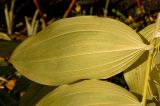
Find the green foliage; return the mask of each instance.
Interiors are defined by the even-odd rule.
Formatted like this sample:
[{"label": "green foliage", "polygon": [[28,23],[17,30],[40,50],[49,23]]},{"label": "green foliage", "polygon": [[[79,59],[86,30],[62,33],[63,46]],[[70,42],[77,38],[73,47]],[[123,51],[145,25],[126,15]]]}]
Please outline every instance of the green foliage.
[{"label": "green foliage", "polygon": [[11,39],[8,35],[2,32],[0,32],[0,39],[6,40],[10,41]]},{"label": "green foliage", "polygon": [[133,94],[132,94],[125,89],[120,87],[116,85],[105,81],[95,80],[86,80],[84,81],[69,85],[64,85],[59,87],[55,90],[51,92],[40,101],[37,105],[38,106],[46,106],[44,105],[51,106],[88,106],[92,105],[97,106],[128,106],[133,105],[131,106],[136,106],[140,105],[140,103]]},{"label": "green foliage", "polygon": [[6,21],[7,26],[8,34],[12,34],[13,24],[13,13],[15,0],[12,0],[10,10],[8,10],[8,6],[6,4],[5,7],[4,11],[5,15]]},{"label": "green foliage", "polygon": [[58,21],[54,23],[44,30],[39,33],[35,36],[31,37],[25,41],[15,50],[10,59],[10,61],[21,74],[27,77],[32,80],[42,84],[53,85],[59,85],[67,83],[71,83],[83,79],[99,79],[108,78],[123,71],[127,68],[139,58],[143,52],[147,50],[149,46],[143,43],[141,39],[137,33],[126,25],[118,21],[108,18],[102,18],[91,16],[80,16],[78,17],[63,19]]},{"label": "green foliage", "polygon": [[38,26],[39,21],[37,20],[36,19],[38,15],[39,11],[37,9],[35,12],[32,20],[30,24],[28,17],[25,16],[25,19],[27,31],[28,36],[30,36],[36,34]]},{"label": "green foliage", "polygon": [[0,51],[4,51],[2,52],[0,52],[0,57],[9,57],[13,51],[20,43],[21,42],[15,41],[10,41],[4,40],[0,40]]},{"label": "green foliage", "polygon": [[51,91],[55,89],[57,87],[53,86],[49,86],[43,85],[36,83],[32,82],[28,88],[27,90],[27,94],[26,92],[22,97],[20,101],[20,104],[18,105],[23,106],[35,106],[37,103],[41,99],[47,94]]},{"label": "green foliage", "polygon": [[[147,63],[147,58],[146,58],[148,54],[144,54],[142,58],[137,61],[137,65],[139,63],[143,63],[141,64],[140,64],[136,67],[135,67],[131,70],[125,73],[124,75],[128,85],[130,89],[130,91],[131,91],[141,96],[143,95],[143,88],[145,80],[146,67]],[[159,96],[160,94],[160,73],[159,69],[160,63],[159,64],[160,60],[160,53],[158,52],[154,58],[152,67],[153,67],[151,71],[149,82],[148,91],[148,100],[152,100],[156,99],[155,104],[157,101],[158,103],[160,106],[160,102],[159,103],[158,101],[160,101]],[[148,26],[139,32],[147,41],[151,43],[151,42],[154,38],[154,32],[155,34],[156,25],[154,24],[152,24]]]},{"label": "green foliage", "polygon": [[[153,96],[160,97],[159,87],[160,89],[159,60],[159,36],[157,31],[159,30],[159,23],[148,27],[137,34],[134,30],[120,22],[109,18],[104,18],[89,16],[80,16],[78,17],[62,19],[52,24],[36,35],[29,38],[17,47],[9,60],[21,74],[34,81],[42,84],[55,86],[56,85],[60,85],[59,87],[49,93],[41,99],[42,96],[38,99],[34,98],[38,101],[38,106],[43,106],[47,105],[52,106],[82,106],[86,105],[103,106],[146,106],[146,99],[152,103],[147,103],[148,106],[154,106],[159,104],[159,101],[153,101],[160,99]],[[130,88],[130,92],[118,86],[108,82],[98,80],[101,79],[109,78],[125,70],[125,78]],[[140,101],[135,97],[131,91],[141,96]],[[34,94],[38,93],[33,90]],[[84,79],[91,79],[82,81]],[[41,95],[40,91],[38,95]],[[24,103],[26,103],[24,99]]]}]

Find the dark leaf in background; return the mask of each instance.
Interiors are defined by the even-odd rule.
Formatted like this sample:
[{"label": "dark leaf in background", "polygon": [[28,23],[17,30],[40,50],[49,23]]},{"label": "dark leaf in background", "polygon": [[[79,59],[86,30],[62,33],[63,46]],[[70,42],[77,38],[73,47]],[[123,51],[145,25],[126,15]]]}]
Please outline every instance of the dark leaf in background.
[{"label": "dark leaf in background", "polygon": [[7,73],[9,69],[9,67],[7,66],[0,66],[0,76],[7,74]]},{"label": "dark leaf in background", "polygon": [[27,90],[31,83],[33,83],[33,82],[26,78],[22,76],[22,77],[17,80],[16,84],[15,89],[14,88],[15,93],[19,93]]},{"label": "dark leaf in background", "polygon": [[19,102],[17,98],[16,98],[5,90],[6,89],[1,89],[0,92],[0,106],[18,106],[18,102]]},{"label": "dark leaf in background", "polygon": [[22,97],[20,101],[20,106],[35,106],[36,103],[40,101],[38,100],[40,100],[47,94],[51,91],[57,87],[55,86],[49,86],[43,85],[36,83],[33,82],[29,87],[27,91]]},{"label": "dark leaf in background", "polygon": [[0,40],[0,57],[9,57],[12,52],[18,45],[19,44],[21,43],[17,41],[10,41],[4,40]]}]

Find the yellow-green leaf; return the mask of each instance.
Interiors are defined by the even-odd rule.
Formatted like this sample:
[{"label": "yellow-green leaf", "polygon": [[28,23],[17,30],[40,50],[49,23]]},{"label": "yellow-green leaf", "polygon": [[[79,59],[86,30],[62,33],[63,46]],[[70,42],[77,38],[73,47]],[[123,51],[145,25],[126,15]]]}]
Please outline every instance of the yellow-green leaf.
[{"label": "yellow-green leaf", "polygon": [[140,31],[139,30],[139,34],[143,36],[147,41],[148,39],[148,43],[149,42],[154,39],[154,34],[156,26],[155,22],[154,24],[149,25]]},{"label": "yellow-green leaf", "polygon": [[[148,54],[146,53],[137,61],[136,62],[134,65],[136,66],[132,66],[135,68],[131,68],[131,71],[130,68],[127,70],[128,71],[124,73],[124,76],[127,83],[129,87],[130,91],[140,96],[142,96],[144,87],[145,75],[146,68],[147,62],[147,56]],[[148,97],[147,99],[151,100],[155,94],[152,94],[155,92],[151,91],[150,85],[149,84],[148,91]]]},{"label": "yellow-green leaf", "polygon": [[82,79],[95,79],[108,78],[121,72],[127,68],[139,58],[143,52],[149,49],[149,46],[143,43],[139,35],[132,29],[123,23],[113,19],[107,18],[103,18],[92,16],[79,16],[77,17],[62,19],[50,25],[45,29],[36,35],[29,38],[25,41],[15,50],[10,59],[10,61],[21,74],[34,81],[38,82],[42,84],[53,85],[59,85],[76,81]]},{"label": "yellow-green leaf", "polygon": [[[147,55],[149,54],[145,53],[132,67],[133,68],[128,69],[126,73],[124,74],[125,78],[126,81],[130,89],[130,91],[134,92],[134,93],[142,96],[143,91],[144,87],[145,74],[147,62]],[[148,98],[146,99],[153,100],[151,104],[148,104],[148,106],[154,106],[156,102],[157,103],[160,104],[160,98],[159,100],[160,92],[160,53],[157,53],[154,58],[152,64],[152,69],[150,75],[148,90]],[[154,36],[155,26],[156,28],[155,24],[151,24],[139,32],[144,38],[150,42],[153,40]],[[155,101],[156,100],[158,101]]]},{"label": "yellow-green leaf", "polygon": [[97,80],[86,80],[74,84],[68,85],[64,85],[59,87],[48,94],[43,98],[40,101],[36,106],[140,106],[141,104],[134,95],[129,92],[125,89],[117,85],[113,84],[109,82]]}]

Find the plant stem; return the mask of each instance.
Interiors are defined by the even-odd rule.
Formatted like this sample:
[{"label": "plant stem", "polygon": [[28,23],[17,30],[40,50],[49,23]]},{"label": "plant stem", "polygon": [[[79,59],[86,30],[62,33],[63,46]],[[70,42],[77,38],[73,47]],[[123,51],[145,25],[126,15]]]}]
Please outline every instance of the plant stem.
[{"label": "plant stem", "polygon": [[40,14],[45,26],[47,26],[47,22],[45,18],[44,13],[43,13],[39,4],[37,0],[33,0],[34,3],[36,7],[39,11]]},{"label": "plant stem", "polygon": [[146,106],[146,102],[148,89],[149,81],[149,77],[152,65],[153,56],[154,52],[154,49],[153,49],[150,51],[149,52],[147,63],[147,66],[145,75],[145,79],[143,92],[142,105],[142,106]]},{"label": "plant stem", "polygon": [[106,0],[106,2],[105,7],[103,11],[104,13],[104,17],[106,17],[108,13],[108,7],[110,0]]},{"label": "plant stem", "polygon": [[64,18],[66,18],[69,14],[72,8],[76,1],[77,0],[72,0],[70,4],[63,17]]},{"label": "plant stem", "polygon": [[160,29],[160,24],[159,26],[160,22],[160,14],[159,12],[157,18],[156,22],[156,26],[154,36],[152,41],[151,42],[152,48],[149,52],[148,58],[146,71],[145,76],[144,88],[143,92],[142,105],[142,106],[146,106],[147,93],[148,91],[147,92],[149,83],[149,77],[152,66],[152,62],[155,55],[156,55],[155,52],[156,54],[156,49],[160,48],[159,47],[159,45],[157,45],[157,41],[159,44],[159,40],[158,42],[160,35],[160,31],[159,33]]},{"label": "plant stem", "polygon": [[91,7],[90,10],[90,15],[93,15],[93,7]]},{"label": "plant stem", "polygon": [[136,0],[138,8],[140,12],[140,16],[143,17],[144,15],[142,7],[142,1],[140,0]]},{"label": "plant stem", "polygon": [[6,21],[8,34],[12,34],[13,20],[13,12],[15,0],[12,0],[10,10],[8,10],[8,7],[6,3],[4,11],[5,15]]}]

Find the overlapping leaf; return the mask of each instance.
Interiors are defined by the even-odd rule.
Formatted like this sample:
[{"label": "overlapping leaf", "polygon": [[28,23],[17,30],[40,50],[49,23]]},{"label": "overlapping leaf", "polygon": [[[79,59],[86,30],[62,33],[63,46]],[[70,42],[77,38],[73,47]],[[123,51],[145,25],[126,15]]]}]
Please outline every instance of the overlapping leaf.
[{"label": "overlapping leaf", "polygon": [[149,48],[148,45],[144,44],[138,34],[133,30],[126,25],[116,20],[108,18],[103,18],[91,16],[81,16],[72,18],[62,19],[52,24],[47,28],[36,35],[31,37],[25,41],[15,50],[10,59],[10,61],[21,74],[34,81],[38,82],[42,84],[53,85],[60,85],[66,83],[70,83],[82,79],[93,79],[108,78],[112,76],[121,72],[127,68],[139,58],[143,52]]},{"label": "overlapping leaf", "polygon": [[13,51],[20,43],[21,42],[10,41],[4,40],[0,40],[0,57],[9,57]]},{"label": "overlapping leaf", "polygon": [[140,36],[141,34],[142,36],[143,37],[149,42],[154,39],[154,34],[156,26],[155,22],[154,24],[152,24],[146,27],[140,31],[139,32]]},{"label": "overlapping leaf", "polygon": [[[125,78],[126,81],[130,89],[130,91],[134,92],[135,94],[143,96],[142,95],[144,86],[145,74],[147,62],[147,60],[144,62],[141,64],[140,63],[140,60],[136,62],[138,63],[136,64],[140,64],[138,67],[136,67],[133,69],[129,71],[124,74]],[[150,84],[148,88],[148,99],[150,100],[154,99],[155,96],[158,96],[157,90],[158,90],[155,86],[154,84]],[[158,74],[157,72],[156,70],[152,70],[153,75],[154,75],[158,77],[158,76],[159,73],[160,74],[159,72]],[[151,76],[150,81],[150,83],[153,83],[153,79],[154,81],[156,77]],[[147,57],[148,56],[143,56],[141,59],[144,58],[142,59],[146,58],[147,59]]]},{"label": "overlapping leaf", "polygon": [[[147,62],[147,59],[146,61],[142,63],[142,64],[135,68],[129,71],[124,74],[125,78],[126,81],[129,87],[131,92],[135,93],[137,96],[141,97],[143,93],[144,86],[145,74]],[[149,101],[150,99],[152,104],[146,106],[158,106],[160,105],[160,97],[159,99],[160,93],[160,68],[156,68],[157,67],[159,66],[157,65],[155,65],[155,68],[154,67],[152,71],[151,70],[150,80],[149,78],[148,94],[147,98]],[[155,105],[155,103],[159,104],[159,105]],[[137,63],[138,64],[139,64],[138,60]],[[145,55],[143,58],[146,57]]]},{"label": "overlapping leaf", "polygon": [[19,106],[35,106],[38,101],[39,103],[39,99],[40,100],[47,94],[56,88],[55,86],[48,86],[35,83],[32,82],[28,88],[27,92],[25,92],[25,94],[21,97],[20,101]]},{"label": "overlapping leaf", "polygon": [[[139,95],[142,95],[143,91],[145,75],[146,68],[147,62],[147,53],[143,55],[136,63],[137,65],[135,66],[138,66],[131,69],[133,70],[129,70],[129,71],[125,73],[125,77],[126,81],[129,86],[130,90],[131,91]],[[154,57],[153,62],[152,68],[153,67],[150,75],[149,84],[150,82],[148,89],[148,99],[151,100],[155,100],[156,97],[157,101],[152,101],[155,102],[156,102],[160,104],[160,100],[159,98],[160,94],[159,90],[160,92],[160,66],[159,68],[160,64],[160,53],[159,53]],[[151,24],[153,25],[150,25],[145,28],[139,32],[148,42],[152,42],[150,41],[153,40],[154,36],[155,26],[155,24]],[[155,104],[153,103],[149,105],[147,106],[154,106]]]},{"label": "overlapping leaf", "polygon": [[64,85],[59,87],[53,91],[51,92],[43,98],[40,101],[36,106],[140,106],[140,103],[134,95],[129,92],[125,89],[120,87],[120,86],[113,84],[109,82],[97,80],[86,80],[74,84],[68,85]]}]

